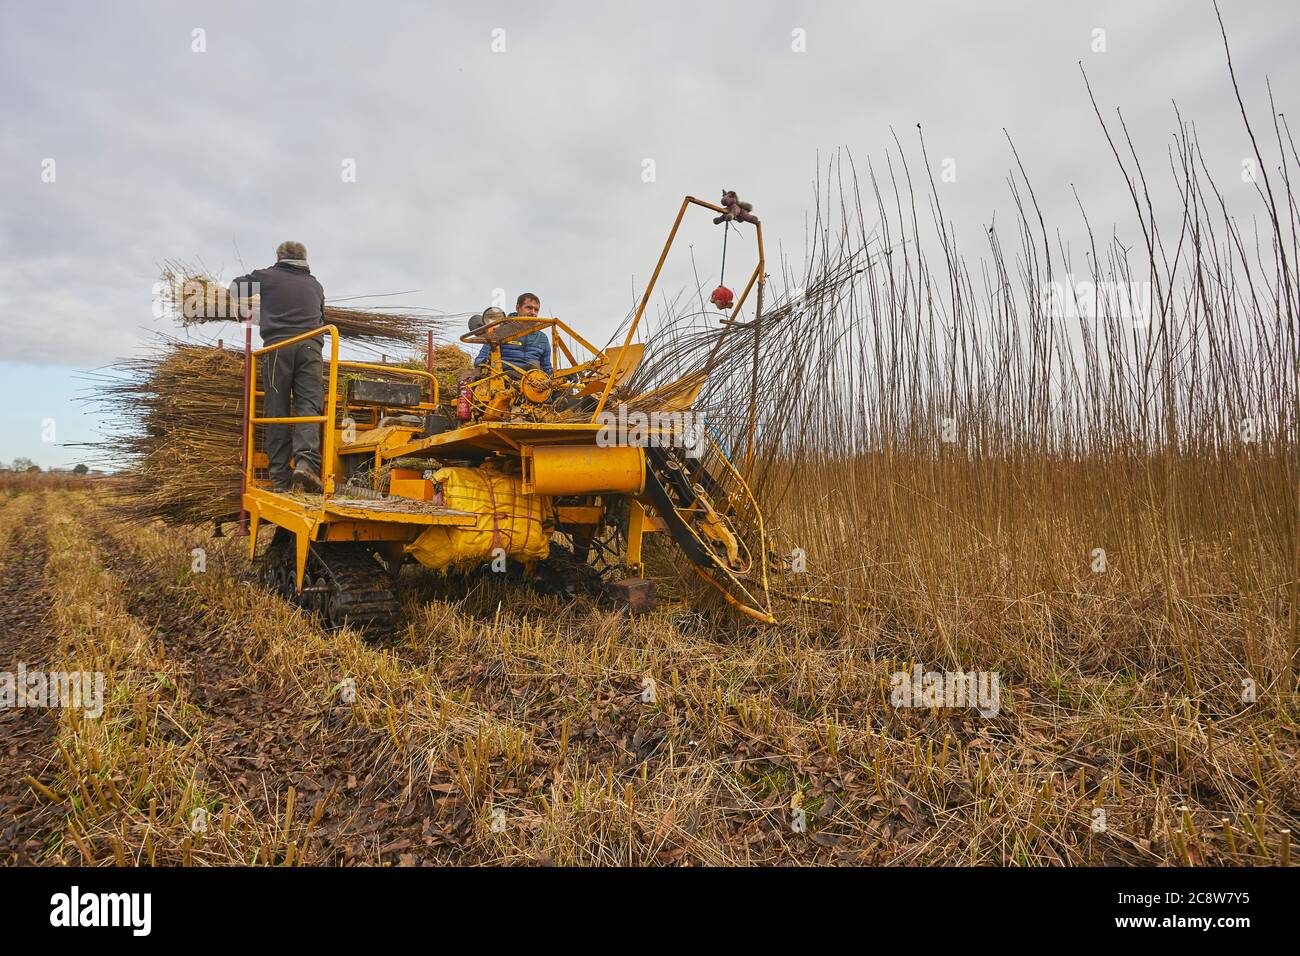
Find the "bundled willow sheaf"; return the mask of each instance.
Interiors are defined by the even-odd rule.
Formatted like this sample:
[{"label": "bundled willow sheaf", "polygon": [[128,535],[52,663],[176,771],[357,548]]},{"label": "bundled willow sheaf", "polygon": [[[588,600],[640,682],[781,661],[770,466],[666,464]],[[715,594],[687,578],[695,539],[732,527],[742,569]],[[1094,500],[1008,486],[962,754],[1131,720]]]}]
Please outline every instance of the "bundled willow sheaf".
[{"label": "bundled willow sheaf", "polygon": [[155,347],[150,354],[121,362],[97,377],[92,400],[106,415],[108,436],[92,445],[101,464],[117,473],[115,506],[130,519],[160,518],[172,524],[197,524],[234,516],[239,511],[241,486],[243,357],[241,352],[167,340]]},{"label": "bundled willow sheaf", "polygon": [[[238,301],[231,295],[227,286],[185,263],[170,261],[165,263],[161,277],[164,303],[182,326],[190,326],[204,323],[237,320],[241,312],[239,307],[250,308],[253,300]],[[426,345],[428,331],[436,332],[441,326],[441,320],[432,316],[400,311],[354,309],[325,304],[325,322],[337,326],[343,340],[416,347]]]}]

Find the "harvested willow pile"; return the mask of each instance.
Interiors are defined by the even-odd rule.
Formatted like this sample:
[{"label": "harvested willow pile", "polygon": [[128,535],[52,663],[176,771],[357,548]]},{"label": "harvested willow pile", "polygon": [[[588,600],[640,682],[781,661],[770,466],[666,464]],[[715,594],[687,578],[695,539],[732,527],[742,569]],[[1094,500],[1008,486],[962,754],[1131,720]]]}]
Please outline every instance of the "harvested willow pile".
[{"label": "harvested willow pile", "polygon": [[[472,362],[468,354],[455,343],[435,345],[428,362],[430,369],[438,380],[441,394],[444,401],[449,397],[454,398],[458,390],[462,377],[473,369]],[[424,367],[422,364],[415,367]]]},{"label": "harvested willow pile", "polygon": [[[469,355],[455,343],[434,344],[431,358],[427,352],[427,348],[421,350],[421,355],[396,363],[398,367],[431,371],[439,383],[440,400],[445,402],[457,394],[463,376],[473,368]],[[409,382],[410,378],[400,379]]]},{"label": "harvested willow pile", "polygon": [[[91,444],[99,463],[115,472],[110,491],[117,512],[129,519],[161,519],[172,525],[198,524],[229,518],[239,511],[241,487],[243,352],[164,339],[149,354],[117,363],[106,373],[95,375],[91,402],[107,414],[110,438]],[[435,347],[435,369],[446,395],[454,391],[457,371],[468,366],[468,357],[455,346]],[[347,380],[358,375],[347,371],[339,375],[338,400],[343,401]],[[409,382],[408,377],[371,370],[366,376]],[[264,428],[255,428],[255,448],[264,448]],[[396,367],[425,368],[424,360],[413,359]]]},{"label": "harvested willow pile", "polygon": [[162,519],[170,524],[197,524],[231,516],[240,510],[243,361],[242,352],[165,340],[150,354],[118,363],[111,372],[99,376],[92,401],[107,415],[111,437],[93,445],[105,467],[117,470],[115,508],[128,519]]},{"label": "harvested willow pile", "polygon": [[[239,306],[250,309],[258,301],[256,296],[237,303],[226,285],[185,263],[172,260],[165,263],[161,275],[164,303],[182,326],[191,326],[210,322],[237,321],[241,312]],[[327,303],[325,307],[326,324],[335,324],[344,340],[401,346],[424,347],[429,331],[437,332],[442,322],[437,318],[410,312],[345,308]]]}]

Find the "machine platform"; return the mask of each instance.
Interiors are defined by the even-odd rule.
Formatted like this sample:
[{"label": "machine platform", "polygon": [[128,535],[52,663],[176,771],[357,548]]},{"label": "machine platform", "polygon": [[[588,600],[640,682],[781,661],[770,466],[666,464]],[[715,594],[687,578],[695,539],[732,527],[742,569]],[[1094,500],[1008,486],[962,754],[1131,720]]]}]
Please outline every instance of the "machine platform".
[{"label": "machine platform", "polygon": [[591,422],[569,423],[536,423],[513,421],[509,422],[484,422],[419,439],[386,451],[386,458],[411,457],[439,457],[446,458],[471,457],[498,452],[517,453],[521,446],[529,444],[557,444],[594,445],[603,425]]}]

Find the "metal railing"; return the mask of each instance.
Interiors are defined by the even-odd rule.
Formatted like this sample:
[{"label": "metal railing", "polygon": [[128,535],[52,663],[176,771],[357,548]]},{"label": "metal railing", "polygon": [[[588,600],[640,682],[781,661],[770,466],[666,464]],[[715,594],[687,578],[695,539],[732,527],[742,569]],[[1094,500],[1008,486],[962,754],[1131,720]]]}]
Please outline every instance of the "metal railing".
[{"label": "metal railing", "polygon": [[[604,357],[604,351],[589,342],[562,320],[551,317],[540,317],[514,316],[496,320],[460,336],[460,341],[467,344],[491,346],[491,351],[499,357],[499,349],[501,345],[521,339],[534,331],[551,329],[550,340],[552,355],[552,366],[557,376],[564,376],[598,366]],[[560,332],[565,333],[595,357],[581,362],[561,337]],[[508,327],[519,327],[514,331],[498,336],[492,334],[496,329]],[[561,371],[559,365],[561,352],[570,363],[570,367]]]},{"label": "metal railing", "polygon": [[[337,389],[339,333],[334,325],[326,325],[251,352],[246,399],[245,471],[244,482],[246,490],[254,486],[254,425],[328,423],[332,426],[337,408]],[[259,417],[255,415],[255,398],[258,367],[257,359],[282,348],[315,338],[325,334],[330,336],[330,351],[327,393],[324,414],[311,416]],[[334,489],[334,431],[332,427],[323,428],[321,479],[324,497],[332,497]]]},{"label": "metal railing", "polygon": [[[254,430],[256,425],[324,424],[321,457],[321,479],[324,497],[329,498],[334,494],[335,435],[333,425],[337,412],[338,369],[343,368],[401,375],[425,379],[429,386],[431,403],[417,407],[433,409],[438,405],[440,391],[436,376],[428,370],[402,368],[338,359],[339,333],[334,325],[326,325],[250,352],[247,380],[244,490],[254,487],[255,473],[254,450]],[[327,393],[324,413],[320,415],[261,417],[255,415],[257,391],[258,358],[275,351],[326,334],[330,336],[330,348]]]},{"label": "metal railing", "polygon": [[[727,327],[714,346],[705,364],[706,369],[712,369],[713,360],[727,335],[737,324],[741,309],[757,283],[757,304],[754,322],[755,341],[751,387],[748,410],[748,437],[745,473],[749,474],[752,468],[761,327],[765,278],[765,257],[761,223],[755,221],[758,261],[743,291],[724,323]],[[592,417],[592,423],[597,422],[608,401],[622,364],[634,339],[638,327],[687,210],[693,205],[724,215],[728,211],[721,206],[687,195],[683,200],[653,272],[640,300],[623,342],[623,348],[614,364]]]}]

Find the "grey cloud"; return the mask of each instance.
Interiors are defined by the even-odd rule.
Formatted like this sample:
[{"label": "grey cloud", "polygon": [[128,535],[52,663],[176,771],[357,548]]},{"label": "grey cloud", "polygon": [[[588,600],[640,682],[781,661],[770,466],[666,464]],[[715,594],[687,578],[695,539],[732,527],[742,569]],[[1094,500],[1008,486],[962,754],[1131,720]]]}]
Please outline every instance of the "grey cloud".
[{"label": "grey cloud", "polygon": [[[149,298],[159,259],[200,258],[229,278],[242,266],[264,265],[284,237],[305,241],[329,295],[421,289],[404,301],[454,311],[480,310],[494,288],[539,290],[548,308],[602,339],[626,313],[633,279],[645,281],[681,195],[734,187],[756,203],[775,248],[799,255],[817,156],[847,145],[863,167],[891,147],[893,126],[921,175],[914,124],[922,122],[931,159],[956,158],[960,177],[941,196],[971,254],[995,208],[1010,213],[1005,177],[1012,160],[1001,129],[1014,138],[1050,222],[1078,228],[1070,183],[1076,183],[1093,219],[1135,235],[1126,194],[1087,101],[1075,61],[1083,59],[1105,111],[1121,105],[1150,173],[1163,184],[1172,99],[1200,126],[1208,160],[1232,188],[1244,141],[1210,4],[911,5],[768,3],[726,4],[442,6],[346,3],[12,7],[0,43],[4,136],[0,143],[0,308],[5,322],[4,357],[39,363],[98,365],[135,347],[150,327]],[[1223,3],[1245,91],[1263,122],[1265,72],[1280,96],[1300,87],[1295,51],[1300,16],[1294,3]],[[704,222],[686,233],[703,258],[716,257],[717,231]],[[1109,51],[1092,56],[1087,43],[1093,26],[1106,28]],[[39,163],[46,155],[58,160],[58,183],[40,183]],[[344,185],[338,174],[345,156],[357,160],[358,182]],[[508,53],[490,54],[490,30],[506,29]],[[191,29],[206,29],[207,53],[190,52]],[[808,53],[789,50],[794,28],[807,29]],[[657,183],[639,179],[645,157],[656,161]],[[1251,210],[1252,196],[1229,189],[1230,199]],[[669,281],[688,277],[690,267],[675,263]]]}]

